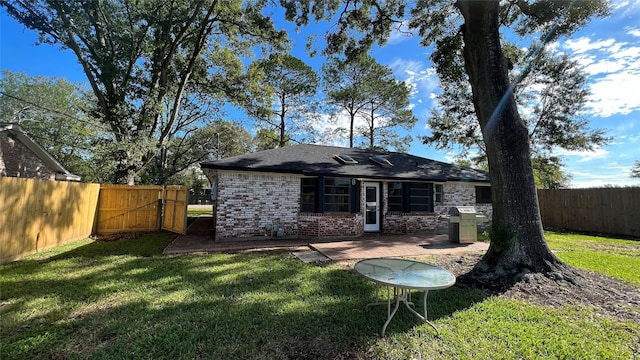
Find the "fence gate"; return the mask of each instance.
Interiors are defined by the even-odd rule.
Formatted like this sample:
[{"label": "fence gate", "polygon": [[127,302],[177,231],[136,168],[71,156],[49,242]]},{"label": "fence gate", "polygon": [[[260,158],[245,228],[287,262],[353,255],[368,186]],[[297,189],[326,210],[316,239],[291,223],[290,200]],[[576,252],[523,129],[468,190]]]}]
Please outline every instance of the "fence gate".
[{"label": "fence gate", "polygon": [[166,186],[164,190],[163,203],[163,212],[162,229],[165,230],[181,234],[186,234],[187,222],[187,211],[188,199],[187,188],[184,186]]}]

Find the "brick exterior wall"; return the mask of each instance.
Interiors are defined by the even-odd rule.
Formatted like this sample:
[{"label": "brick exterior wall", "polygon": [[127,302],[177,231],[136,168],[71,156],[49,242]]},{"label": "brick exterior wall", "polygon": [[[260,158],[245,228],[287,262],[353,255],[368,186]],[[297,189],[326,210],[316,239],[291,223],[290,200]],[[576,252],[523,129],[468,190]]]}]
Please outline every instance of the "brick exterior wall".
[{"label": "brick exterior wall", "polygon": [[[434,213],[414,213],[388,212],[385,205],[383,215],[383,232],[391,234],[407,234],[421,232],[432,232],[445,233],[448,228],[448,213],[450,208],[456,206],[474,206],[477,212],[485,215],[490,222],[492,214],[492,204],[477,204],[476,199],[475,186],[486,186],[486,184],[474,183],[451,182],[443,184],[443,193],[442,202],[438,203],[434,203]],[[386,204],[388,190],[385,182],[383,185],[383,204]],[[481,223],[479,228],[484,228],[488,226],[489,222]]]},{"label": "brick exterior wall", "polygon": [[319,214],[301,213],[298,218],[299,224],[299,233],[300,237],[318,238],[337,237],[354,237],[363,234],[364,222],[362,214],[350,214],[341,213],[335,214],[327,213]]},{"label": "brick exterior wall", "polygon": [[437,229],[440,231],[448,228],[448,218],[447,216],[450,208],[456,206],[473,206],[477,212],[486,216],[488,222],[480,223],[479,227],[483,229],[489,226],[492,215],[492,204],[477,204],[476,199],[475,186],[487,186],[487,184],[458,182],[451,182],[443,185],[443,203],[434,203],[434,210],[438,217]]},{"label": "brick exterior wall", "polygon": [[45,163],[20,141],[17,141],[8,136],[8,131],[0,131],[0,176],[27,178],[31,178],[45,180],[55,180],[55,171],[51,170]]},{"label": "brick exterior wall", "polygon": [[388,212],[383,215],[383,225],[382,223],[383,232],[389,234],[406,234],[422,232],[435,232],[436,228],[437,216],[433,213],[412,213],[392,212]]},{"label": "brick exterior wall", "polygon": [[[210,180],[217,177],[218,201],[216,231],[216,239],[237,238],[265,237],[274,223],[283,228],[285,236],[316,238],[341,237],[355,237],[364,234],[364,181],[361,181],[360,213],[300,213],[300,177],[293,175],[258,173],[236,173],[225,171],[204,170]],[[386,211],[387,187],[385,182],[381,182],[383,212],[381,218],[381,228],[383,233],[392,234],[406,234],[422,232],[445,232],[448,227],[448,209],[453,206],[474,206],[477,211],[491,218],[491,204],[475,204],[475,186],[483,184],[465,183],[443,183],[443,202],[434,204],[434,213],[412,213],[390,212]]]},{"label": "brick exterior wall", "polygon": [[382,232],[389,234],[407,234],[423,232],[436,232],[437,214],[433,213],[421,212],[415,213],[391,212],[387,210],[388,188],[387,184],[385,181],[382,185],[383,203],[382,226]]},{"label": "brick exterior wall", "polygon": [[300,177],[272,174],[218,172],[218,202],[216,232],[216,238],[227,238],[265,236],[268,230],[274,223],[283,228],[285,235],[298,235],[298,224],[297,220],[300,203]]}]

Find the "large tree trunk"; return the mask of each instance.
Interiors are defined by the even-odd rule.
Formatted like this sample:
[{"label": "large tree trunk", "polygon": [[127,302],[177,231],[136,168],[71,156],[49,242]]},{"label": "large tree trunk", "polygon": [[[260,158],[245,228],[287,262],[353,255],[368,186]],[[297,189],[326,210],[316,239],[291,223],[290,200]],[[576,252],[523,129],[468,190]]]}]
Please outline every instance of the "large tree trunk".
[{"label": "large tree trunk", "polygon": [[458,0],[457,5],[465,19],[463,27],[465,67],[472,87],[475,110],[483,132],[487,153],[492,186],[493,208],[491,243],[489,250],[473,271],[477,274],[513,281],[519,280],[521,275],[531,272],[547,273],[564,267],[547,246],[543,231],[531,161],[527,128],[519,116],[508,76],[509,62],[502,53],[499,31],[499,1]]}]

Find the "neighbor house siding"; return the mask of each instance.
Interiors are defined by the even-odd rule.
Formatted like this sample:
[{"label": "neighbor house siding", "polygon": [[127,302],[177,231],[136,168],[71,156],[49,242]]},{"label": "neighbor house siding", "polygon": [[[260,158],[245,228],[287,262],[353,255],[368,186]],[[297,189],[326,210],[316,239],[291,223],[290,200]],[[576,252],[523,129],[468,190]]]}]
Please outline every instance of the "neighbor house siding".
[{"label": "neighbor house siding", "polygon": [[218,201],[216,231],[216,238],[225,238],[265,236],[267,228],[275,223],[283,227],[285,235],[298,235],[298,229],[297,218],[300,206],[300,177],[275,174],[249,173],[241,174],[220,171],[218,175]]},{"label": "neighbor house siding", "polygon": [[0,176],[27,178],[46,180],[55,180],[55,172],[46,165],[36,154],[20,141],[18,141],[9,136],[7,131],[0,131]]}]

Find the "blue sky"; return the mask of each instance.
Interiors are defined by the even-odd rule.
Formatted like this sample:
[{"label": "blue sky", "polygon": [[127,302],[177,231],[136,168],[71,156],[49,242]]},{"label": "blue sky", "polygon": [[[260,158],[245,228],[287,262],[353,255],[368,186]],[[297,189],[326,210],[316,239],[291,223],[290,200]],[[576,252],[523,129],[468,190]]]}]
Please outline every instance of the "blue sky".
[{"label": "blue sky", "polygon": [[[610,185],[624,186],[640,185],[640,180],[629,178],[629,172],[635,161],[640,159],[640,0],[617,0],[612,2],[613,8],[611,17],[593,20],[589,25],[570,37],[549,45],[568,54],[582,64],[587,75],[592,95],[587,105],[587,117],[592,128],[604,128],[613,139],[611,143],[589,152],[580,152],[556,150],[554,155],[560,155],[567,166],[564,170],[572,176],[571,187],[590,187]],[[37,36],[8,16],[3,8],[0,14],[0,68],[16,72],[23,72],[30,76],[58,76],[74,82],[87,82],[73,53],[47,45],[36,46]],[[430,49],[421,47],[417,37],[394,33],[386,46],[372,50],[372,54],[380,63],[391,67],[397,79],[407,82],[413,89],[411,100],[414,112],[419,121],[411,132],[413,136],[429,134],[426,119],[433,104],[432,95],[438,92],[438,82],[431,64],[428,60]],[[305,52],[305,36],[316,35],[320,49],[325,26],[318,24],[294,32],[292,24],[283,24],[290,32],[293,43],[293,55],[299,57],[318,70],[324,59],[318,56],[311,59]],[[455,154],[437,150],[414,140],[409,151],[413,154],[446,162],[452,162]],[[228,115],[236,120],[246,120],[241,112],[232,112]],[[319,127],[333,126],[321,121]],[[341,145],[347,145],[346,141],[337,143]]]}]

